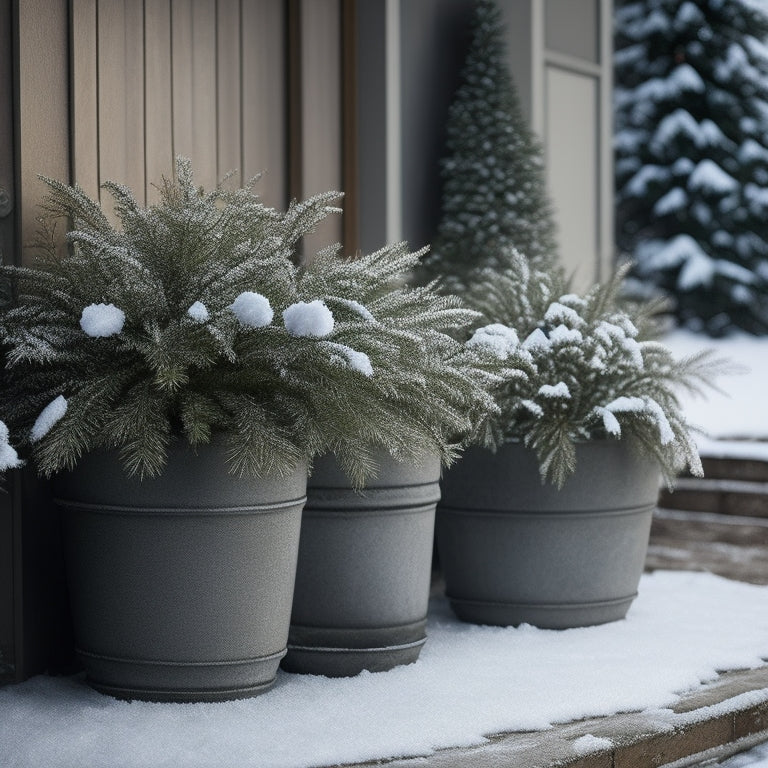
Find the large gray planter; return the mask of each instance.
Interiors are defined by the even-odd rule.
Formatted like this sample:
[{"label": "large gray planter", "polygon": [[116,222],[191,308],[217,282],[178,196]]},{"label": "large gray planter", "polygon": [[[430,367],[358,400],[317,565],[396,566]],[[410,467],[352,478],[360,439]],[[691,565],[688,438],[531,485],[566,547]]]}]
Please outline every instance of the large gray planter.
[{"label": "large gray planter", "polygon": [[332,676],[352,676],[364,670],[381,671],[416,660],[426,639],[426,618],[430,585],[435,506],[439,498],[440,465],[437,457],[427,457],[418,467],[410,463],[397,463],[384,453],[378,456],[379,474],[362,492],[354,491],[332,455],[317,459],[308,487],[308,497],[302,520],[301,540],[287,657],[282,664],[287,671]]},{"label": "large gray planter", "polygon": [[480,448],[472,448],[445,474],[437,517],[437,544],[450,604],[458,617],[469,622],[498,625],[530,624],[546,628],[563,628],[599,624],[623,618],[636,595],[646,553],[652,516],[658,496],[660,473],[657,463],[633,453],[625,441],[582,442],[577,447],[577,470],[560,491],[551,484],[542,485],[535,455],[519,443],[508,443],[495,454]]},{"label": "large gray planter", "polygon": [[67,566],[77,650],[93,688],[121,698],[163,701],[212,701],[252,696],[271,686],[286,648],[302,509],[306,487],[306,465],[301,466],[288,478],[262,480],[229,475],[224,462],[226,447],[219,443],[200,448],[196,455],[181,441],[171,446],[167,469],[161,477],[140,481],[126,477],[114,452],[84,456],[73,472],[63,473],[55,483],[55,496],[65,521]]}]

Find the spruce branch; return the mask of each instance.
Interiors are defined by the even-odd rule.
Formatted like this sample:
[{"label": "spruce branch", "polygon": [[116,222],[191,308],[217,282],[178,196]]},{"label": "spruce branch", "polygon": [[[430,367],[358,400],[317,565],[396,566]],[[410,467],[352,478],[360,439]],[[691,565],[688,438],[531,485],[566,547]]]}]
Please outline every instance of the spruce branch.
[{"label": "spruce branch", "polygon": [[[0,394],[0,413],[9,420],[16,444],[28,447],[44,475],[72,467],[88,450],[117,449],[129,474],[147,478],[163,471],[170,442],[181,438],[198,447],[223,434],[232,473],[285,475],[320,453],[334,451],[357,485],[371,472],[373,451],[380,448],[405,461],[432,451],[448,463],[494,403],[487,390],[498,374],[487,352],[460,344],[454,336],[478,318],[456,298],[440,294],[435,284],[413,289],[405,281],[425,252],[412,253],[403,242],[355,259],[343,259],[337,246],[328,247],[302,267],[295,251],[303,236],[336,211],[337,192],[322,193],[280,212],[262,205],[251,188],[203,190],[195,185],[190,162],[179,157],[174,178],[161,182],[159,203],[143,208],[126,186],[111,182],[104,186],[115,202],[116,226],[81,189],[47,179],[37,263],[31,268],[0,267],[0,277],[13,280],[15,300],[0,313],[0,342],[6,346],[7,385]],[[41,411],[55,402],[66,409],[39,434],[30,434]],[[70,222],[66,252],[58,252],[51,240],[60,217]]]}]

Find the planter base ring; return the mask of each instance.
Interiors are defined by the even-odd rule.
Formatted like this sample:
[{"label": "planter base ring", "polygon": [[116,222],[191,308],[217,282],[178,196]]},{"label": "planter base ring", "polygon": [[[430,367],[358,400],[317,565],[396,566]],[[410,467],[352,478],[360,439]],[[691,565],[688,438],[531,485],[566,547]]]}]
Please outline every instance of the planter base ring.
[{"label": "planter base ring", "polygon": [[521,624],[530,624],[540,628],[551,629],[560,629],[589,626],[607,623],[624,618],[631,604],[637,596],[636,592],[630,595],[608,600],[559,604],[555,603],[534,604],[530,603],[509,603],[461,599],[446,595],[456,616],[463,621],[479,624],[502,626],[517,626]]},{"label": "planter base ring", "polygon": [[86,666],[88,684],[96,690],[120,699],[160,702],[213,702],[252,697],[268,689],[274,682],[280,661],[285,656],[285,650],[264,656],[246,659],[199,661],[166,661],[106,656],[76,649],[76,653]]},{"label": "planter base ring", "polygon": [[88,686],[101,693],[123,700],[136,700],[159,703],[184,703],[197,702],[210,703],[249,698],[259,695],[269,689],[274,684],[274,677],[269,681],[251,686],[226,689],[176,690],[155,689],[157,690],[124,688],[101,684],[87,677]]},{"label": "planter base ring", "polygon": [[382,647],[350,648],[288,645],[288,652],[282,663],[282,668],[289,672],[320,675],[328,677],[347,677],[354,676],[365,670],[373,672],[387,671],[396,666],[413,663],[417,660],[422,647],[426,641],[426,635],[412,642]]}]

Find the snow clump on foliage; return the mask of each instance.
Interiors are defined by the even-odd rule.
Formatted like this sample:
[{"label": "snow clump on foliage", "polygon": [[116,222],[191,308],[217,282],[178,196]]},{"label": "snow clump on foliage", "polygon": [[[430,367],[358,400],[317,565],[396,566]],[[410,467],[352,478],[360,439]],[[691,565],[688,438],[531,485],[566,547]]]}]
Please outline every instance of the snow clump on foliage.
[{"label": "snow clump on foliage", "polygon": [[19,467],[23,465],[23,461],[19,459],[17,452],[9,443],[9,432],[8,428],[4,422],[0,420],[0,472]]},{"label": "snow clump on foliage", "polygon": [[44,408],[37,418],[31,429],[30,438],[32,442],[36,442],[43,438],[52,429],[55,424],[63,418],[67,410],[68,406],[67,400],[60,394]]},{"label": "snow clump on foliage", "polygon": [[343,364],[367,377],[373,376],[374,371],[369,357],[366,353],[355,350],[348,346],[340,343],[328,342],[328,346],[337,354],[339,361]]},{"label": "snow clump on foliage", "polygon": [[209,318],[209,313],[207,308],[203,302],[199,301],[195,301],[189,308],[187,311],[187,315],[194,321],[198,323],[205,323]]},{"label": "snow clump on foliage", "polygon": [[336,301],[350,309],[365,320],[371,323],[375,323],[376,321],[372,313],[364,305],[357,301],[350,299],[336,298]]},{"label": "snow clump on foliage", "polygon": [[238,295],[230,308],[241,324],[246,327],[257,328],[268,326],[272,321],[274,313],[269,301],[266,297],[258,293],[250,291],[245,291]]},{"label": "snow clump on foliage", "polygon": [[283,317],[286,329],[292,336],[322,338],[331,334],[334,328],[334,320],[333,315],[326,305],[320,300],[315,300],[308,302],[301,301],[291,305],[284,310]]},{"label": "snow clump on foliage", "polygon": [[495,355],[501,360],[505,359],[516,350],[519,345],[519,340],[517,334],[513,329],[498,323],[495,323],[476,329],[473,335],[467,342],[467,346],[471,347],[482,346],[492,350]]},{"label": "snow clump on foliage", "polygon": [[91,337],[107,337],[118,334],[122,331],[125,321],[125,313],[113,304],[93,303],[84,308],[80,320],[80,325],[84,333]]}]

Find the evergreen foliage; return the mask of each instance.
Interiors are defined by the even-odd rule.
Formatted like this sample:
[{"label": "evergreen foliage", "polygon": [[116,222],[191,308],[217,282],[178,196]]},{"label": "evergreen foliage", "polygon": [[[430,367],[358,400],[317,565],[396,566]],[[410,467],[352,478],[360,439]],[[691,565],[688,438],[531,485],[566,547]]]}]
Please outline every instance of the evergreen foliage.
[{"label": "evergreen foliage", "polygon": [[460,290],[472,283],[473,273],[484,268],[497,268],[502,265],[504,248],[514,247],[536,264],[550,264],[556,259],[556,247],[552,208],[546,193],[542,151],[525,118],[508,66],[501,11],[494,0],[477,0],[471,41],[462,73],[462,81],[450,108],[446,125],[446,156],[442,162],[442,215],[431,253],[425,260],[425,271],[430,276],[442,276],[448,290]]},{"label": "evergreen foliage", "polygon": [[[29,446],[42,474],[72,467],[86,451],[119,448],[127,472],[143,477],[161,473],[170,440],[184,439],[196,447],[222,432],[230,445],[230,469],[235,473],[286,473],[304,459],[329,450],[335,450],[357,484],[371,470],[370,447],[381,446],[400,458],[436,450],[447,462],[482,410],[495,407],[486,390],[495,377],[489,356],[465,349],[443,331],[465,328],[476,316],[455,298],[439,296],[432,286],[412,290],[402,286],[401,272],[413,268],[420,257],[399,244],[349,263],[328,249],[305,268],[294,264],[296,243],[323,218],[339,210],[333,204],[339,194],[330,192],[291,205],[282,213],[261,205],[250,184],[243,189],[204,191],[195,186],[189,161],[178,159],[175,180],[164,180],[160,204],[142,208],[124,186],[106,184],[115,201],[119,228],[112,225],[99,206],[81,190],[46,178],[49,192],[44,205],[37,265],[29,268],[4,267],[1,274],[14,280],[17,302],[0,315],[0,340],[7,344],[6,384],[0,393],[0,409],[18,445]],[[69,219],[68,250],[59,254],[55,244],[55,222],[62,217]]]},{"label": "evergreen foliage", "polygon": [[494,392],[500,410],[484,420],[479,433],[480,443],[495,449],[508,439],[518,439],[533,450],[539,459],[542,477],[560,487],[575,469],[575,441],[598,439],[627,439],[656,458],[668,483],[686,466],[693,474],[701,475],[699,455],[675,393],[680,387],[699,392],[718,368],[707,352],[677,361],[662,343],[643,339],[651,321],[651,307],[640,307],[631,318],[618,296],[625,271],[619,271],[609,283],[594,286],[583,297],[569,292],[558,273],[534,268],[519,253],[509,252],[507,268],[499,273],[488,271],[483,282],[476,287],[469,303],[494,322],[477,330],[468,345],[496,347],[500,354],[524,355],[533,372],[509,376]]},{"label": "evergreen foliage", "polygon": [[768,332],[768,47],[768,15],[754,3],[743,0],[617,0],[615,16],[615,77],[617,240],[620,249],[636,262],[636,277],[673,295],[676,315],[682,324],[717,336],[737,328],[760,334]]}]

